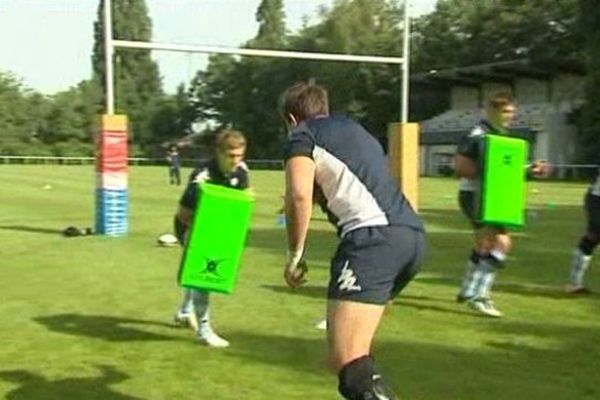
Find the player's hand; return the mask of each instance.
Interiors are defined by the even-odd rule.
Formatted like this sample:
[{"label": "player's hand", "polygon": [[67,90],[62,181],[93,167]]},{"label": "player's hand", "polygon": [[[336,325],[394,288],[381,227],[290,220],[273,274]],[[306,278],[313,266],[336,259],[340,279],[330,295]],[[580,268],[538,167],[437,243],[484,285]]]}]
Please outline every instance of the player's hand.
[{"label": "player's hand", "polygon": [[299,250],[295,251],[288,251],[288,258],[284,270],[284,278],[287,284],[292,288],[296,288],[302,285],[306,282],[305,276],[308,271],[307,265],[303,258],[303,250]]},{"label": "player's hand", "polygon": [[537,160],[532,164],[531,168],[531,172],[534,177],[541,178],[546,178],[551,174],[552,170],[552,168],[550,164],[545,160]]}]

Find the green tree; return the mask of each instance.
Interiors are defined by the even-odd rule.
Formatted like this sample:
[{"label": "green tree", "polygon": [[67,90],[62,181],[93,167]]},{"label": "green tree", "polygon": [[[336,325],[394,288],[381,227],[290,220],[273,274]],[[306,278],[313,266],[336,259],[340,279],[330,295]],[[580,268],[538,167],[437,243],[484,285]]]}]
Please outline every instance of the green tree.
[{"label": "green tree", "polygon": [[152,117],[151,126],[156,144],[154,149],[155,154],[164,152],[164,147],[167,143],[176,142],[183,137],[191,133],[190,128],[193,122],[197,119],[195,110],[193,107],[189,94],[184,85],[180,85],[174,95],[164,97],[157,106],[157,110]]},{"label": "green tree", "polygon": [[[280,60],[249,58],[244,58],[239,61],[230,56],[217,55],[211,57],[207,70],[199,72],[192,82],[192,99],[198,117],[216,122],[219,126],[231,126],[244,132],[249,138],[249,157],[270,157],[280,152],[284,134],[277,112],[277,101],[278,91],[282,85],[278,83],[282,76],[284,62]],[[256,18],[259,25],[257,35],[242,46],[263,49],[280,49],[286,46],[285,17],[282,0],[263,0],[257,9]]]},{"label": "green tree", "polygon": [[[315,77],[331,91],[332,109],[348,111],[380,136],[384,138],[387,123],[397,120],[399,112],[400,69],[394,65],[369,65],[335,62],[324,62],[293,60],[278,60],[244,59],[237,61],[230,57],[218,56],[211,58],[208,69],[199,73],[192,86],[198,100],[196,106],[222,125],[231,125],[247,133],[250,141],[249,154],[253,157],[279,157],[286,136],[282,120],[277,111],[279,95],[288,85],[297,80]],[[306,26],[297,35],[279,36],[279,43],[270,42],[270,47],[282,46],[301,51],[389,55],[400,55],[401,34],[398,28],[401,16],[400,10],[395,3],[382,0],[337,0],[331,9],[323,8],[321,20],[315,26]],[[264,32],[282,31],[281,24],[274,24],[269,28],[260,26],[257,36],[246,44],[254,47],[266,47],[263,38],[274,38]],[[261,6],[278,3],[264,1]]]},{"label": "green tree", "polygon": [[587,74],[586,79],[586,101],[583,107],[581,121],[580,135],[579,136],[581,161],[588,162],[597,162],[600,149],[600,94],[598,90],[600,86],[600,9],[594,0],[580,0],[580,20],[585,40]]},{"label": "green tree", "polygon": [[283,47],[285,43],[286,32],[285,15],[283,4],[283,0],[262,0],[258,8],[255,16],[259,26],[258,32],[255,38],[249,42],[249,45],[265,49],[278,49]]},{"label": "green tree", "polygon": [[534,62],[548,66],[557,62],[581,57],[581,42],[577,25],[577,17],[578,7],[577,0],[498,0],[493,2],[464,0],[438,0],[435,12],[416,19],[413,29],[413,66],[415,71],[425,71],[509,60],[528,58]]},{"label": "green tree", "polygon": [[[231,125],[247,133],[250,138],[250,156],[277,157],[286,135],[276,110],[278,97],[282,90],[294,81],[313,77],[330,89],[332,110],[347,111],[383,141],[388,123],[398,120],[400,111],[401,70],[397,65],[389,65],[291,60],[238,59],[228,56],[211,57],[208,69],[197,74],[192,86],[198,112],[222,125]],[[528,58],[548,68],[560,61],[582,58],[576,18],[577,0],[498,0],[493,2],[465,0],[439,0],[434,13],[415,19],[413,25],[411,69],[415,72],[523,58]],[[259,27],[256,37],[246,43],[248,47],[293,49],[298,51],[398,56],[402,54],[402,3],[394,0],[335,0],[330,8],[321,8],[320,19],[313,25],[307,25],[295,34],[283,35],[281,2],[263,0],[257,12]],[[443,90],[431,90],[415,85],[411,91],[411,118],[425,118],[447,106],[447,93]]]},{"label": "green tree", "polygon": [[52,96],[52,104],[47,115],[46,128],[40,138],[43,142],[52,145],[55,155],[91,155],[93,151],[93,135],[96,129],[97,119],[101,111],[99,104],[101,96],[99,86],[94,81],[82,81],[76,86]]},{"label": "green tree", "polygon": [[0,154],[15,155],[27,155],[44,154],[43,145],[38,138],[46,129],[46,116],[50,103],[46,97],[23,86],[19,79],[11,73],[0,71]]}]

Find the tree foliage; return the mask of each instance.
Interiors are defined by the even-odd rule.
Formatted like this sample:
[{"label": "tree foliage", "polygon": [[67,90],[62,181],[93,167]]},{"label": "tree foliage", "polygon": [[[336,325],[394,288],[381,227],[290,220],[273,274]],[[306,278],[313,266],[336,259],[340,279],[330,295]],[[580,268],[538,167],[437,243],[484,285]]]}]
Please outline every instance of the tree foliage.
[{"label": "tree foliage", "polygon": [[283,7],[283,0],[262,0],[258,7],[255,18],[259,25],[258,33],[255,38],[248,44],[250,45],[266,49],[278,49],[283,47],[285,43],[286,28],[285,23],[285,15]]},{"label": "tree foliage", "polygon": [[[278,99],[283,90],[295,81],[313,77],[330,89],[333,110],[348,110],[380,135],[384,136],[386,123],[396,119],[399,112],[399,80],[400,72],[397,66],[383,66],[334,62],[324,62],[246,58],[238,59],[228,56],[213,56],[206,71],[199,71],[192,84],[198,114],[214,120],[220,125],[230,125],[247,133],[249,137],[249,154],[253,157],[279,157],[285,134],[282,120],[278,112]],[[256,15],[259,27],[256,37],[247,42],[245,46],[265,48],[287,48],[300,51],[390,55],[398,55],[401,44],[398,27],[400,14],[396,6],[383,0],[338,0],[331,9],[324,9],[322,19],[314,26],[305,26],[298,34],[284,35],[284,18],[282,1],[263,0]]]},{"label": "tree foliage", "polygon": [[40,153],[37,149],[39,141],[38,137],[46,130],[46,117],[50,103],[47,98],[26,88],[15,76],[7,72],[0,71],[0,154],[25,154]]},{"label": "tree foliage", "polygon": [[[358,119],[377,136],[384,140],[388,123],[398,120],[400,111],[400,67],[392,65],[282,60],[237,59],[227,56],[212,57],[207,70],[199,72],[191,85],[197,99],[195,106],[204,117],[216,120],[219,124],[235,126],[250,135],[250,155],[276,157],[286,135],[276,110],[278,97],[285,87],[296,80],[313,77],[330,89],[332,109],[346,111]],[[435,12],[413,20],[412,30],[412,71],[420,71],[526,58],[548,66],[554,62],[582,58],[577,27],[577,0],[500,0],[492,2],[465,0],[439,0]],[[266,33],[282,31],[284,17],[281,11],[281,2],[264,0],[259,7],[257,18],[260,24],[257,36],[246,44],[253,47],[282,48],[303,51],[397,56],[401,54],[402,34],[402,9],[399,2],[383,0],[335,0],[331,8],[322,10],[321,19],[314,25],[304,27],[295,34],[274,36]],[[447,106],[447,97],[441,92],[428,92],[415,86],[412,92],[411,117],[425,118]]]},{"label": "tree foliage", "polygon": [[184,85],[180,85],[174,95],[170,96],[165,96],[157,103],[156,112],[151,116],[150,127],[153,134],[153,140],[159,146],[154,149],[155,153],[161,151],[160,148],[165,147],[171,142],[176,142],[178,138],[182,138],[191,134],[191,126],[197,118],[189,94]]},{"label": "tree foliage", "polygon": [[456,0],[439,0],[433,13],[418,18],[415,22],[413,39],[416,50],[413,60],[414,69],[423,71],[526,58],[541,64],[553,63],[567,59],[575,59],[581,56],[581,48],[577,23],[578,0],[508,0],[486,1]]},{"label": "tree foliage", "polygon": [[[134,146],[149,155],[156,154],[160,145],[188,134],[193,122],[201,121],[216,127],[229,126],[247,133],[250,157],[279,158],[286,134],[278,108],[278,99],[283,90],[293,82],[312,77],[330,89],[331,110],[349,112],[383,141],[388,123],[398,120],[400,111],[401,69],[396,65],[387,65],[241,57],[211,55],[207,68],[196,73],[188,88],[181,86],[174,95],[164,95],[158,67],[145,50],[118,49],[115,56],[116,111],[129,115]],[[583,111],[581,139],[586,149],[597,151],[592,145],[600,141],[600,112],[594,105],[600,104],[598,91],[600,54],[599,9],[593,0],[498,0],[494,1],[438,0],[435,12],[412,19],[411,70],[415,72],[526,58],[547,68],[564,60],[586,61],[589,77],[587,108]],[[52,96],[44,96],[27,89],[12,74],[0,72],[0,151],[5,153],[30,152],[61,154],[90,151],[96,116],[103,110],[104,77],[103,12],[104,0],[100,0],[94,30],[95,39],[92,57],[92,76],[74,87]],[[395,56],[402,54],[402,0],[334,0],[330,7],[322,6],[316,23],[304,25],[299,31],[289,32],[286,27],[283,0],[262,0],[256,11],[257,33],[240,46],[251,48]],[[152,39],[152,26],[145,0],[114,1],[114,36],[119,39],[148,41]],[[411,116],[413,120],[427,118],[447,105],[447,95],[414,85],[411,89]]]},{"label": "tree foliage", "polygon": [[585,58],[587,68],[586,85],[586,100],[581,113],[579,142],[581,151],[580,155],[581,161],[590,162],[600,162],[600,158],[598,155],[600,152],[600,94],[598,90],[600,86],[600,10],[596,1],[592,0],[580,0],[581,13],[580,14],[580,21],[585,40],[586,57]]}]

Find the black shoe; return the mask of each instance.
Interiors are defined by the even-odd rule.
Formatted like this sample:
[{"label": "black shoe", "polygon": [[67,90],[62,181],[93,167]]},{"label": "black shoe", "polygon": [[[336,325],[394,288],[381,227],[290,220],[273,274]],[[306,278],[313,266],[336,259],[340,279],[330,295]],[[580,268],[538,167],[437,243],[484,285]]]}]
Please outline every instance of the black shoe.
[{"label": "black shoe", "polygon": [[574,295],[587,295],[592,294],[592,291],[587,288],[583,286],[578,286],[570,285],[570,284],[566,286],[565,291],[567,294]]},{"label": "black shoe", "polygon": [[456,301],[459,303],[464,303],[469,300],[470,300],[474,297],[472,296],[465,296],[459,293],[456,297]]}]

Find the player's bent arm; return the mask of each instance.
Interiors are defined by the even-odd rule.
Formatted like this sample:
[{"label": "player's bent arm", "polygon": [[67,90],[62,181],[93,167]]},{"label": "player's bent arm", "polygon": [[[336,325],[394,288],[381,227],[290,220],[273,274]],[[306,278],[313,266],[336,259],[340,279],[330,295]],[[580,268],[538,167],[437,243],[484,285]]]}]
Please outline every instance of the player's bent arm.
[{"label": "player's bent arm", "polygon": [[285,197],[286,217],[286,222],[288,241],[288,247],[289,251],[301,251],[304,247],[313,206],[313,190],[315,174],[315,163],[311,158],[304,156],[297,156],[289,159],[286,165],[286,193]]},{"label": "player's bent arm", "polygon": [[182,205],[179,205],[179,207],[176,216],[179,221],[188,227],[191,225],[194,213],[192,210]]},{"label": "player's bent arm", "polygon": [[469,158],[458,153],[455,157],[455,172],[458,177],[472,179],[478,177],[479,173],[476,162]]},{"label": "player's bent arm", "polygon": [[548,178],[552,171],[551,165],[545,159],[541,159],[533,162],[529,164],[526,164],[526,171],[528,176],[536,178]]}]

